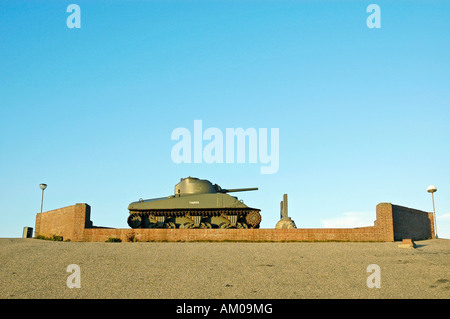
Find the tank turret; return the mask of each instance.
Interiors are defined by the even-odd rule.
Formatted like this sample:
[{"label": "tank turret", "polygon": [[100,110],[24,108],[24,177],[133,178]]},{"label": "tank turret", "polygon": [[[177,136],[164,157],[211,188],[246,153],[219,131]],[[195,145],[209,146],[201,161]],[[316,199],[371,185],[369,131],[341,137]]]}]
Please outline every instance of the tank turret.
[{"label": "tank turret", "polygon": [[194,177],[188,177],[186,178],[182,178],[179,183],[175,187],[175,195],[179,195],[179,196],[196,194],[215,193],[223,193],[236,192],[247,191],[258,190],[258,188],[249,188],[227,189],[222,189],[219,185],[215,184],[213,185],[210,181],[206,180],[202,180]]},{"label": "tank turret", "polygon": [[236,192],[257,190],[259,188],[222,189],[218,184],[213,184],[209,181],[200,179],[193,177],[181,178],[179,183],[175,185],[174,195],[166,197],[143,200],[131,203],[128,207],[130,214],[128,221],[129,226],[133,228],[258,228],[261,221],[261,217],[259,209],[249,207],[236,197],[226,194],[232,192]]}]

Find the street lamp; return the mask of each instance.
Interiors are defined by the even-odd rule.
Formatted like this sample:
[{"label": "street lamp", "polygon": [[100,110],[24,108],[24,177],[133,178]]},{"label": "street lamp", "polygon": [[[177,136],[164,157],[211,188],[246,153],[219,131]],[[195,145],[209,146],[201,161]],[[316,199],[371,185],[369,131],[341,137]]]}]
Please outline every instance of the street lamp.
[{"label": "street lamp", "polygon": [[434,196],[434,192],[438,191],[437,190],[437,189],[434,185],[430,185],[427,189],[427,193],[428,192],[432,194],[433,210],[434,224],[435,234],[435,238],[438,238],[437,232],[436,217],[435,211]]},{"label": "street lamp", "polygon": [[41,212],[42,214],[43,202],[44,191],[47,187],[47,184],[41,184],[39,185],[41,190],[42,190],[41,205]]}]

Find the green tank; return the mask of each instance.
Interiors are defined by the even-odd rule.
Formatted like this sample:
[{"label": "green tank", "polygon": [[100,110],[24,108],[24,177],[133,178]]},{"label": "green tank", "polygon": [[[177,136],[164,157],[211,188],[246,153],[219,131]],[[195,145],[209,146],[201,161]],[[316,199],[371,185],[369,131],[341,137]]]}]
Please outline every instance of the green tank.
[{"label": "green tank", "polygon": [[251,208],[244,204],[241,200],[226,193],[235,192],[257,190],[257,188],[223,189],[215,183],[214,185],[209,181],[192,177],[183,178],[175,187],[174,195],[166,197],[142,200],[130,203],[128,207],[129,211],[128,224],[131,228],[259,228],[261,220],[260,209]]}]

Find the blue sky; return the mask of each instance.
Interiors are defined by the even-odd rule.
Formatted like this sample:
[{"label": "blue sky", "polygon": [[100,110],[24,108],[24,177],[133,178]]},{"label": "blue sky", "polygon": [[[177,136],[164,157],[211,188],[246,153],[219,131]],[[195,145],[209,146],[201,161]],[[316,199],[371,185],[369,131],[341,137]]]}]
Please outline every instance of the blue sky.
[{"label": "blue sky", "polygon": [[[169,196],[181,177],[194,176],[210,180],[224,188],[259,187],[257,192],[236,193],[247,205],[262,209],[262,228],[273,228],[279,218],[279,203],[284,193],[289,195],[289,214],[300,228],[373,225],[376,204],[386,202],[428,211],[432,210],[431,196],[425,190],[431,183],[439,188],[435,196],[439,237],[450,238],[450,152],[449,148],[450,128],[450,23],[450,2],[444,1],[149,1],[1,1],[0,11],[0,237],[20,237],[24,226],[34,227],[35,217],[40,208],[40,183],[48,183],[44,199],[44,211],[78,203],[88,203],[92,207],[91,218],[95,225],[125,228],[129,203],[138,199]],[[171,132],[180,126],[193,131],[194,120],[202,120],[203,128],[279,128],[279,171],[274,174],[260,174],[261,163],[177,164],[171,160]],[[81,7],[81,29],[68,29],[66,7],[73,2]],[[381,7],[381,29],[368,29],[366,7],[373,2]]]}]

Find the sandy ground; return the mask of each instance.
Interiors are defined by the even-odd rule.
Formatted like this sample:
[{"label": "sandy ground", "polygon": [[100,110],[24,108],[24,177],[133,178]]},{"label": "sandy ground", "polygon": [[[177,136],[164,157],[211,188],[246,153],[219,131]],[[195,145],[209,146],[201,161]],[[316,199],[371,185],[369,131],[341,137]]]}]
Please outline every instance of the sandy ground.
[{"label": "sandy ground", "polygon": [[[450,239],[440,239],[417,241],[417,249],[398,248],[400,242],[380,243],[213,243],[94,243],[56,242],[32,239],[18,239],[0,238],[0,298],[110,298],[233,299],[237,298],[250,299],[333,298],[446,298],[450,298]],[[71,274],[66,270],[71,263],[80,266],[80,288],[68,288],[66,281]],[[368,288],[367,278],[374,275],[373,270],[367,271],[368,266],[373,264],[379,265],[380,288]]]}]

